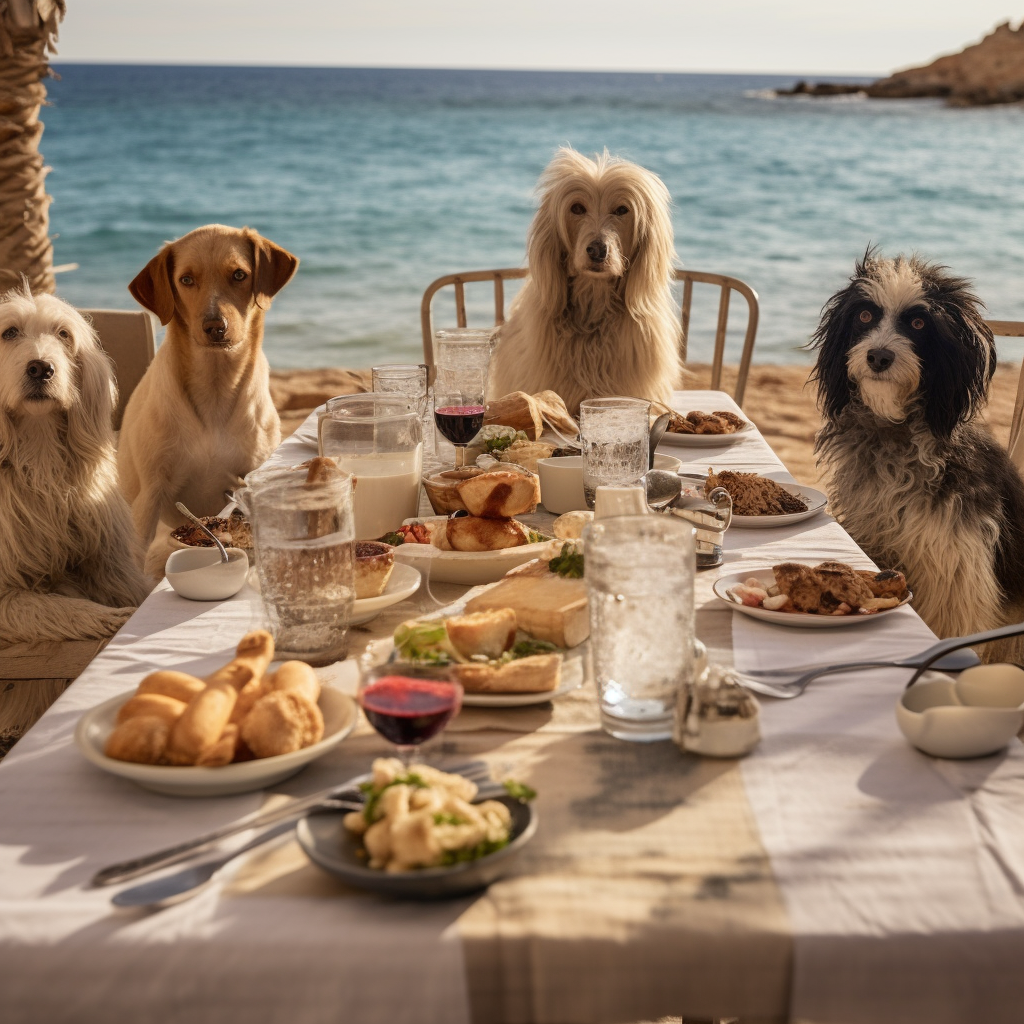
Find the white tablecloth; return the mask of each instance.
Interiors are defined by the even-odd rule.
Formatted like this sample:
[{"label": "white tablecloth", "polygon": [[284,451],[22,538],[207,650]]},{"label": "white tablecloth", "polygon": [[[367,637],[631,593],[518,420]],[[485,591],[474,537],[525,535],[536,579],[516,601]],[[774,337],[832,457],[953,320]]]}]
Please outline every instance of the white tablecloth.
[{"label": "white tablecloth", "polygon": [[[89,877],[103,865],[190,837],[257,808],[261,794],[205,800],[178,800],[151,794],[89,766],[72,745],[72,729],[82,712],[117,693],[130,691],[148,670],[171,665],[201,674],[228,659],[239,636],[262,621],[259,605],[250,591],[215,606],[183,601],[163,584],[0,766],[0,1018],[5,1022],[109,1020],[290,1022],[459,1022],[471,1019],[464,950],[454,923],[474,901],[418,905],[340,894],[328,886],[315,898],[270,886],[242,899],[222,898],[216,887],[192,902],[150,916],[112,911],[109,891],[84,888]],[[742,765],[743,783],[783,898],[794,942],[790,1008],[793,1019],[838,1024],[975,1021],[992,1023],[1024,1020],[1024,752],[1018,742],[1004,755],[963,763],[934,761],[912,750],[895,729],[893,710],[904,677],[881,672],[821,680],[796,701],[763,701],[763,743]],[[831,630],[778,629],[733,613],[733,658],[739,667],[916,652],[933,637],[909,608],[864,626]],[[785,529],[729,531],[725,572],[789,558],[864,558],[843,530],[824,516]],[[759,435],[719,449],[662,448],[698,471],[710,465],[767,470],[780,465]],[[367,746],[347,743],[278,789],[289,794],[312,791],[365,770]],[[684,392],[675,403],[684,408],[735,408],[722,393]],[[311,421],[277,453],[287,464],[308,458]],[[618,1020],[595,999],[574,1002],[580,1021]],[[544,1019],[541,1004],[516,1019]]]}]

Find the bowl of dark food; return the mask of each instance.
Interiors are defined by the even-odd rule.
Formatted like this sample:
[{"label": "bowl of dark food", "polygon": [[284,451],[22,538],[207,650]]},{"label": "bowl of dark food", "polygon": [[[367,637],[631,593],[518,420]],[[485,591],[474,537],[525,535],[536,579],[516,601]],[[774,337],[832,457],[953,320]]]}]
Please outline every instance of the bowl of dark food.
[{"label": "bowl of dark food", "polygon": [[[199,518],[226,547],[235,547],[245,551],[250,565],[254,563],[253,536],[251,526],[241,509],[236,509],[228,516],[205,516]],[[170,545],[172,549],[203,548],[215,549],[214,541],[195,524],[186,524],[173,529],[170,534]]]},{"label": "bowl of dark food", "polygon": [[312,814],[300,820],[297,829],[298,842],[309,858],[320,867],[353,887],[409,899],[438,899],[455,897],[484,888],[506,874],[537,829],[538,818],[529,801],[535,794],[520,783],[488,784],[482,789],[467,778],[415,763],[407,768],[396,758],[377,758],[371,773],[352,781],[364,793],[365,809],[344,814]]}]

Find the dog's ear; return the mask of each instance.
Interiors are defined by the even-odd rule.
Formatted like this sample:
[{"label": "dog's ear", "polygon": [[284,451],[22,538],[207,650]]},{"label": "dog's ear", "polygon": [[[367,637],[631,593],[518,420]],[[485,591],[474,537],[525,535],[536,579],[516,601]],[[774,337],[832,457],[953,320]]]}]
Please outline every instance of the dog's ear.
[{"label": "dog's ear", "polygon": [[568,291],[567,252],[556,222],[555,201],[551,195],[545,195],[530,227],[527,242],[527,255],[531,286],[534,291],[538,309],[546,318],[553,319],[561,316],[568,304]]},{"label": "dog's ear", "polygon": [[88,326],[89,336],[81,339],[76,350],[78,396],[68,409],[67,445],[83,465],[94,466],[103,455],[105,449],[113,443],[112,415],[117,399],[117,388],[111,360],[101,347],[94,330]]},{"label": "dog's ear", "polygon": [[167,244],[153,257],[128,286],[131,295],[143,306],[157,315],[162,325],[167,325],[173,316],[175,305],[175,293],[172,281],[173,269],[173,244]]},{"label": "dog's ear", "polygon": [[672,278],[675,257],[674,236],[670,212],[670,197],[667,189],[657,176],[644,171],[644,187],[635,189],[631,200],[634,210],[635,233],[626,276],[625,299],[627,310],[640,325],[649,322],[660,296]]},{"label": "dog's ear", "polygon": [[856,283],[864,268],[858,263],[857,272],[848,287],[832,296],[823,308],[821,320],[812,338],[810,345],[819,349],[818,357],[810,379],[817,383],[819,408],[826,420],[835,421],[850,402],[855,388],[849,377],[847,362],[849,343],[852,336],[855,305],[862,296]]},{"label": "dog's ear", "polygon": [[963,287],[952,287],[932,305],[932,316],[936,331],[921,361],[922,387],[925,397],[925,418],[932,433],[941,438],[948,438],[959,424],[972,418],[983,406],[987,398],[990,381],[997,365],[993,333],[981,316],[978,300]]},{"label": "dog's ear", "polygon": [[245,232],[253,246],[253,294],[256,305],[261,309],[266,310],[270,308],[272,298],[290,281],[299,264],[299,259],[286,250],[246,227]]}]

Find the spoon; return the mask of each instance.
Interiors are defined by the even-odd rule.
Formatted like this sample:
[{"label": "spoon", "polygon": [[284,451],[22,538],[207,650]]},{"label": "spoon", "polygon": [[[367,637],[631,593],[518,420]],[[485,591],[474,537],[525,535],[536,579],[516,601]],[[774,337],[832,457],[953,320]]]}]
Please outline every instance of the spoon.
[{"label": "spoon", "polygon": [[649,469],[653,469],[656,449],[667,430],[671,417],[671,413],[663,413],[657,417],[650,428],[649,449]]},{"label": "spoon", "polygon": [[220,553],[222,563],[226,563],[230,560],[225,546],[202,521],[187,509],[182,502],[176,502],[176,508],[185,516],[209,536],[213,541]]},{"label": "spoon", "polygon": [[672,504],[682,491],[683,483],[682,479],[674,473],[668,471],[650,469],[644,477],[647,505],[653,509],[660,511],[665,509]]}]

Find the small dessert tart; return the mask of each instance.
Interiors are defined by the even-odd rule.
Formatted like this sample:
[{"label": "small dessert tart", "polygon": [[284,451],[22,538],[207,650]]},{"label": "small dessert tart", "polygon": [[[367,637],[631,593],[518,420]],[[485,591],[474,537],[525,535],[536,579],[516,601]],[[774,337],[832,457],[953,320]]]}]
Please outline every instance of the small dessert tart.
[{"label": "small dessert tart", "polygon": [[357,600],[379,596],[384,592],[394,567],[394,550],[391,545],[378,541],[358,541],[355,545],[355,596]]}]

